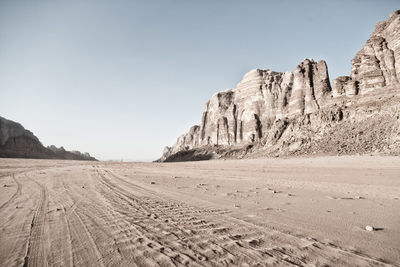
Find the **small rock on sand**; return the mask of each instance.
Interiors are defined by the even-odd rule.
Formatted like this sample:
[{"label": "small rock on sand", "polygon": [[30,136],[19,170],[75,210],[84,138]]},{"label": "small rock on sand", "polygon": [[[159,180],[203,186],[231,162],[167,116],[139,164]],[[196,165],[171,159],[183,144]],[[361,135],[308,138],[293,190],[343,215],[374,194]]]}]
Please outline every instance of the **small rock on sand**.
[{"label": "small rock on sand", "polygon": [[374,227],[373,227],[369,225],[368,224],[365,228],[365,230],[370,231],[374,231],[375,230]]},{"label": "small rock on sand", "polygon": [[156,184],[153,180],[151,183],[152,184]]}]

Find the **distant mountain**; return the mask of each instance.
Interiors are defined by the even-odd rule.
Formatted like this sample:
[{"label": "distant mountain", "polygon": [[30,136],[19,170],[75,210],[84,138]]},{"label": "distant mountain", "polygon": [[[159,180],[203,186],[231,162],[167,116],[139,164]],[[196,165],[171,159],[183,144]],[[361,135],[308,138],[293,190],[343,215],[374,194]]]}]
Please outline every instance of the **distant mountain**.
[{"label": "distant mountain", "polygon": [[79,160],[97,160],[93,157],[91,157],[89,153],[82,153],[78,151],[66,151],[63,147],[57,148],[56,146],[52,145],[48,147],[44,147],[37,137],[31,132],[18,123],[4,118],[0,116],[0,157],[7,158],[24,158],[47,159],[56,159]]},{"label": "distant mountain", "polygon": [[364,46],[351,61],[352,69],[350,76],[342,76],[334,79],[331,87],[326,61],[317,61],[306,59],[297,66],[293,72],[280,72],[256,69],[245,74],[242,80],[235,88],[215,93],[207,103],[200,124],[192,127],[188,133],[181,135],[173,146],[165,148],[159,161],[171,161],[202,160],[216,158],[231,158],[320,154],[341,154],[374,153],[396,155],[400,154],[400,38],[400,10],[391,13],[387,21],[377,23],[374,31]]}]

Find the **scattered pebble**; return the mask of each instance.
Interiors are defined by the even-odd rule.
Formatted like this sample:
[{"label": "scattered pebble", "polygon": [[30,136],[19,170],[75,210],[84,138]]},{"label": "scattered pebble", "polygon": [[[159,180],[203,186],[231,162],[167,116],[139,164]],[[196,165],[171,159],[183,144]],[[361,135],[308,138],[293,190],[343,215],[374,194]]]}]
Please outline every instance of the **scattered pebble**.
[{"label": "scattered pebble", "polygon": [[374,231],[375,230],[374,227],[373,227],[369,225],[368,224],[365,228],[365,230],[370,231]]},{"label": "scattered pebble", "polygon": [[[201,256],[198,256],[198,259],[201,261],[207,261],[207,257],[203,256],[199,255]],[[225,159],[224,158],[224,160],[225,160]]]},{"label": "scattered pebble", "polygon": [[354,199],[364,199],[364,197],[359,196],[355,196]]},{"label": "scattered pebble", "polygon": [[237,240],[242,238],[243,237],[239,234],[235,234],[237,235],[232,236],[232,239]]},{"label": "scattered pebble", "polygon": [[8,185],[6,184],[4,184],[3,187],[8,187]]},{"label": "scattered pebble", "polygon": [[239,204],[235,204],[234,207],[239,208],[240,208],[240,205]]},{"label": "scattered pebble", "polygon": [[260,241],[255,239],[253,240],[252,240],[248,242],[250,246],[253,246],[254,247],[259,245],[260,243]]},{"label": "scattered pebble", "polygon": [[156,184],[153,180],[151,183],[152,184]]}]

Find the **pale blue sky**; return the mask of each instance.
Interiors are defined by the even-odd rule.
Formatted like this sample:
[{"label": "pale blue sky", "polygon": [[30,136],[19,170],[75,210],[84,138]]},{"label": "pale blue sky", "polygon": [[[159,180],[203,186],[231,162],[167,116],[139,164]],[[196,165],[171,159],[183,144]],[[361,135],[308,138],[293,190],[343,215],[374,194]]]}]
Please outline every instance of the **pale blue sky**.
[{"label": "pale blue sky", "polygon": [[304,58],[325,59],[328,64],[330,78],[350,74],[350,61],[357,51],[362,48],[378,21],[385,20],[392,11],[400,8],[399,0],[355,1],[300,1],[170,0],[150,1],[119,0],[37,1],[0,0],[0,115],[19,122],[35,133],[45,145],[63,145],[66,149],[86,151],[100,159],[152,160],[160,156],[164,146],[173,144],[178,136],[200,121],[205,102],[217,91],[233,88],[247,71],[256,68],[267,68],[278,71],[292,71]]}]

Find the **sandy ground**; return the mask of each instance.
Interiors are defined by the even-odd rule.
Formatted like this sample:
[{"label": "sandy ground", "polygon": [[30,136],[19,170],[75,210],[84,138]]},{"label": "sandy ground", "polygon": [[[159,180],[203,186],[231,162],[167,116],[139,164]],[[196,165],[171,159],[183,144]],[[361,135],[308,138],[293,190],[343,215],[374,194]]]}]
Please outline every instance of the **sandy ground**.
[{"label": "sandy ground", "polygon": [[[178,163],[116,163],[37,160],[0,159],[0,266],[204,266],[236,265],[247,266],[383,266],[400,266],[400,157],[336,157],[210,161]],[[377,231],[365,231],[366,224],[375,227]]]}]

